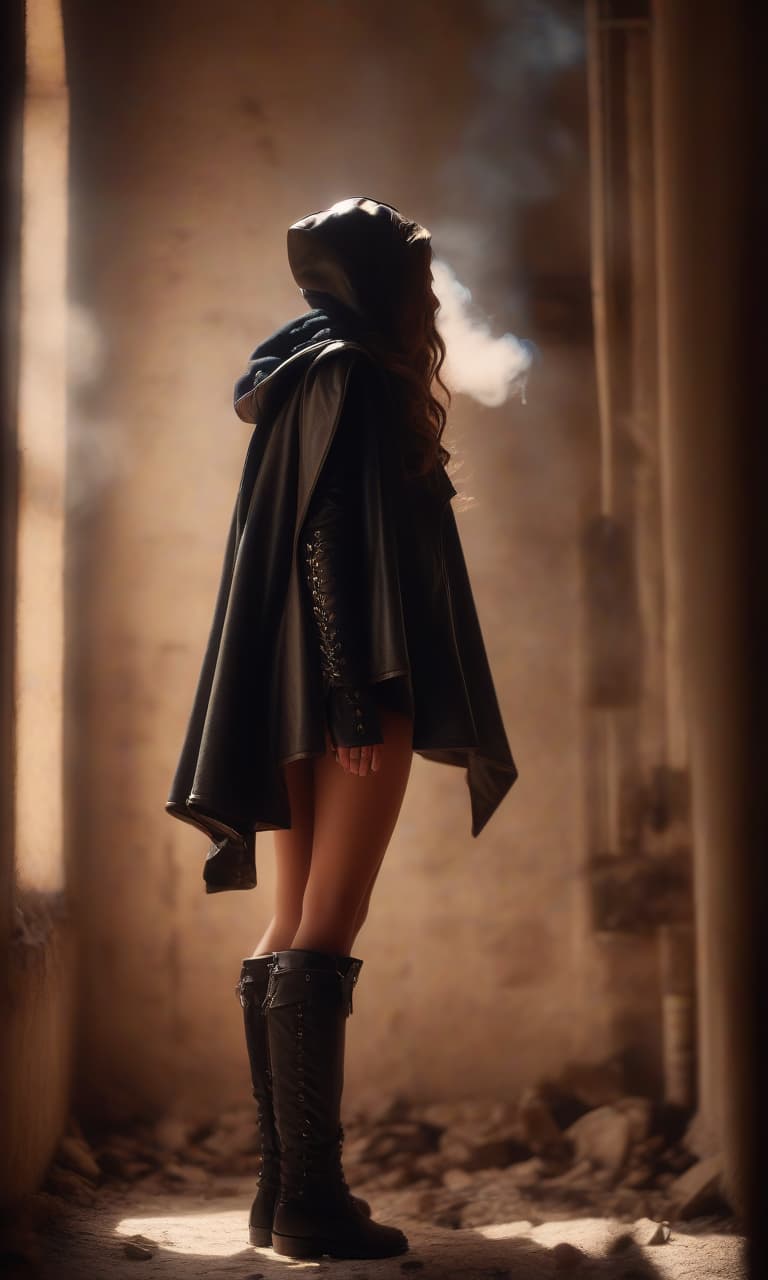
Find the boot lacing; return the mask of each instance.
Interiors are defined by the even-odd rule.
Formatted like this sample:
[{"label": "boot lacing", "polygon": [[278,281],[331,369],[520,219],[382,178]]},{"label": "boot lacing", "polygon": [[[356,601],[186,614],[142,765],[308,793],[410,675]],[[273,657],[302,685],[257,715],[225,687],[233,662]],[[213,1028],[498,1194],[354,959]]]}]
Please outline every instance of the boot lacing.
[{"label": "boot lacing", "polygon": [[333,1192],[334,1198],[340,1197],[349,1203],[354,1203],[354,1198],[345,1176],[342,1158],[342,1150],[344,1139],[344,1127],[340,1125],[335,1139],[323,1150],[317,1147],[313,1148],[308,1144],[311,1136],[307,1126],[300,1131],[301,1137],[304,1141],[301,1154],[301,1170],[299,1179],[284,1179],[281,1197],[283,1203],[294,1195],[303,1197],[308,1178],[312,1180],[320,1187]]},{"label": "boot lacing", "polygon": [[300,1178],[296,1180],[284,1177],[280,1198],[283,1203],[293,1195],[302,1197],[310,1174],[320,1175],[325,1174],[329,1179],[328,1185],[348,1203],[353,1203],[353,1197],[344,1173],[342,1159],[342,1149],[345,1135],[343,1125],[339,1124],[336,1135],[330,1144],[311,1147],[312,1134],[310,1122],[306,1114],[306,1099],[303,1088],[304,1084],[304,1006],[299,1002],[296,1007],[296,1048],[297,1100],[300,1112],[299,1134],[302,1141],[300,1158],[301,1162]]},{"label": "boot lacing", "polygon": [[[275,1171],[276,1155],[275,1150],[267,1151],[265,1160],[265,1137],[274,1140],[274,1133],[268,1134],[268,1129],[272,1129],[272,1118],[268,1111],[271,1107],[271,1102],[263,1096],[254,1085],[252,1095],[256,1103],[256,1119],[259,1142],[260,1159],[256,1179],[259,1185],[270,1191],[274,1191],[279,1184],[279,1177]],[[244,1011],[251,1004],[254,979],[248,974],[242,973],[235,987],[235,992]],[[271,1096],[272,1086],[272,1072],[270,1066],[265,1064],[264,1073],[267,1093]],[[265,1169],[265,1163],[269,1164],[269,1170]],[[261,1008],[258,1013],[263,1017],[263,1012]]]}]

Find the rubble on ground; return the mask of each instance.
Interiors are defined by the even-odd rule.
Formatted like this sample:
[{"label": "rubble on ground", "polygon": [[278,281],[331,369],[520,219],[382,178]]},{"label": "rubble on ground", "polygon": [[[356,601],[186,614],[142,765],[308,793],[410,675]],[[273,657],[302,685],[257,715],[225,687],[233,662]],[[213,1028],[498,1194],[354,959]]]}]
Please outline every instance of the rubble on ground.
[{"label": "rubble on ground", "polygon": [[[701,1159],[685,1143],[691,1113],[641,1097],[621,1095],[615,1072],[605,1068],[570,1068],[557,1083],[547,1082],[524,1090],[516,1102],[471,1098],[422,1104],[399,1096],[381,1099],[376,1106],[345,1113],[344,1168],[351,1189],[404,1220],[460,1229],[523,1219],[535,1224],[566,1218],[609,1217],[631,1223],[643,1218],[657,1225],[697,1219],[714,1223],[721,1232],[738,1228],[723,1194],[720,1158],[715,1154]],[[220,1196],[227,1194],[226,1181],[254,1177],[258,1169],[258,1136],[255,1102],[197,1124],[173,1116],[136,1124],[129,1133],[111,1133],[89,1143],[75,1122],[62,1142],[44,1189],[50,1196],[90,1205],[102,1188],[138,1185],[149,1194],[183,1189]]]}]

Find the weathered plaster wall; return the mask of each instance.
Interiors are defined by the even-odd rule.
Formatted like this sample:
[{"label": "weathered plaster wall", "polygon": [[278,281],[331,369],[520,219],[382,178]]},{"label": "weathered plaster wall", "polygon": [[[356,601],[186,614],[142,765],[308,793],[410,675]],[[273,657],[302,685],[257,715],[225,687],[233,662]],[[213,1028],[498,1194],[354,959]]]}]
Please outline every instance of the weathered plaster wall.
[{"label": "weathered plaster wall", "polygon": [[[460,182],[467,121],[483,115],[472,57],[479,37],[474,5],[395,5],[375,3],[295,4],[280,9],[231,0],[216,9],[196,4],[67,6],[75,126],[73,287],[83,335],[98,338],[72,402],[79,720],[78,779],[79,914],[83,935],[80,1095],[101,1112],[171,1104],[203,1110],[245,1093],[245,1063],[233,983],[268,918],[272,879],[272,836],[258,837],[259,888],[251,894],[205,897],[201,877],[206,840],[162,811],[207,635],[227,526],[248,434],[231,409],[231,387],[253,345],[302,306],[283,255],[288,223],[346,194],[364,192],[389,200],[434,229],[437,249],[455,243],[465,280],[475,266],[482,301],[499,332],[514,321],[513,227],[492,189]],[[348,1033],[347,1099],[354,1100],[386,1083],[416,1094],[508,1093],[571,1056],[596,1058],[615,1049],[612,995],[602,987],[602,959],[588,932],[583,875],[580,528],[594,506],[596,432],[589,347],[551,345],[528,405],[486,410],[458,397],[448,442],[465,460],[459,483],[476,501],[458,517],[501,705],[521,777],[485,832],[473,842],[463,774],[416,758],[407,797],[356,952],[366,960]],[[565,276],[586,270],[585,209],[576,199],[554,216],[557,182],[537,233],[530,217],[526,252]],[[655,996],[640,965],[642,996],[653,1016]],[[499,138],[498,173],[513,164]]]}]

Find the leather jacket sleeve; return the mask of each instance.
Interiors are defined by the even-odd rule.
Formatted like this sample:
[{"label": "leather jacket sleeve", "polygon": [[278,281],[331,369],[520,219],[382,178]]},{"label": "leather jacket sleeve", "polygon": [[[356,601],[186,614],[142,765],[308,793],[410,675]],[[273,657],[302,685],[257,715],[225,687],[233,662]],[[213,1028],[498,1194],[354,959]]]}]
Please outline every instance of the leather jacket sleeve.
[{"label": "leather jacket sleeve", "polygon": [[355,513],[359,490],[356,462],[354,411],[348,396],[304,523],[300,543],[303,575],[309,593],[323,679],[327,722],[333,745],[351,747],[384,742],[377,707],[371,687],[365,684],[365,591],[357,550]]}]

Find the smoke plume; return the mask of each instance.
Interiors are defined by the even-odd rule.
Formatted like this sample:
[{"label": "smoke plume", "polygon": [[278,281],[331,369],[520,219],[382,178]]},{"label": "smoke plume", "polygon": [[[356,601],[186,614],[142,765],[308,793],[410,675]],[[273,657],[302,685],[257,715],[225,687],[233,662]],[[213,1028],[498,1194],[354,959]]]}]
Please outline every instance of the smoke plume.
[{"label": "smoke plume", "polygon": [[471,292],[459,280],[447,262],[434,258],[432,265],[434,290],[441,303],[436,323],[446,346],[446,360],[444,366],[444,380],[451,390],[466,394],[484,405],[497,406],[518,393],[524,404],[527,378],[534,356],[533,344],[519,339],[509,332],[494,338],[485,318],[473,313]]}]

